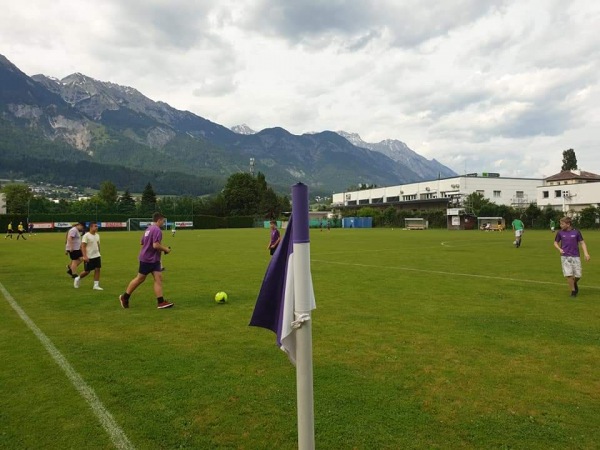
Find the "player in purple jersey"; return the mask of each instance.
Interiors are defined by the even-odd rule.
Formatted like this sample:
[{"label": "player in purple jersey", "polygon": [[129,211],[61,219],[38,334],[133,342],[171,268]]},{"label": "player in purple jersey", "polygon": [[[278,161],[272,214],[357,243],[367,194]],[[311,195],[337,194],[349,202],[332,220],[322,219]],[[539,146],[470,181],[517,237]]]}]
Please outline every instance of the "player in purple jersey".
[{"label": "player in purple jersey", "polygon": [[273,220],[273,221],[270,222],[270,241],[268,247],[271,256],[273,255],[279,244],[281,240],[280,232],[277,228],[277,222]]},{"label": "player in purple jersey", "polygon": [[153,214],[153,223],[146,230],[141,240],[142,247],[139,256],[139,268],[137,276],[130,282],[125,292],[118,297],[123,308],[128,308],[130,297],[137,287],[145,281],[147,275],[151,273],[154,279],[154,291],[157,298],[157,309],[163,309],[172,307],[174,303],[165,300],[163,296],[161,259],[162,253],[169,254],[171,251],[170,247],[162,246],[162,233],[161,228],[165,222],[165,217],[160,213],[157,212]]},{"label": "player in purple jersey", "polygon": [[587,262],[591,259],[580,231],[572,228],[571,218],[567,217],[562,217],[559,223],[560,229],[556,234],[554,242],[554,246],[558,249],[561,255],[561,262],[563,274],[566,278],[571,292],[571,297],[576,297],[579,291],[578,286],[578,282],[582,275],[581,261],[580,257],[579,246],[580,244]]}]

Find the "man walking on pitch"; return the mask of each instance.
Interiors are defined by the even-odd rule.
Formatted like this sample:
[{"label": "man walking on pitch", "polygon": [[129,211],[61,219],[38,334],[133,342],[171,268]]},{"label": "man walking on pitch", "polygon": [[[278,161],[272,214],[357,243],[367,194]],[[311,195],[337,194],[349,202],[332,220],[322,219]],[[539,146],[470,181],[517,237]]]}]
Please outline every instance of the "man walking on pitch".
[{"label": "man walking on pitch", "polygon": [[13,237],[13,229],[12,222],[9,222],[7,226],[7,233],[5,237],[5,239],[9,237],[12,239]]},{"label": "man walking on pitch", "polygon": [[572,228],[571,218],[567,217],[562,217],[559,222],[560,229],[556,234],[554,242],[554,246],[558,249],[561,255],[561,262],[563,274],[567,280],[571,293],[571,297],[576,297],[579,291],[578,286],[578,282],[582,275],[581,261],[580,257],[579,246],[580,244],[587,262],[591,259],[580,231]]},{"label": "man walking on pitch", "polygon": [[73,278],[77,278],[77,268],[81,263],[83,259],[83,255],[81,249],[81,232],[85,227],[84,222],[78,222],[67,232],[66,249],[71,261],[70,265],[67,265],[67,273]]},{"label": "man walking on pitch", "polygon": [[522,221],[518,218],[515,218],[512,223],[512,227],[515,232],[515,238],[514,245],[518,248],[520,247],[521,243],[522,235],[524,231],[524,225]]},{"label": "man walking on pitch", "polygon": [[17,228],[18,233],[17,240],[19,240],[19,238],[23,238],[23,240],[27,240],[25,237],[24,233],[25,229],[22,222],[19,222],[19,224]]},{"label": "man walking on pitch", "polygon": [[128,308],[130,297],[137,287],[144,282],[148,274],[152,274],[154,281],[153,287],[157,300],[157,309],[171,308],[173,304],[163,298],[162,278],[161,257],[163,253],[167,254],[171,251],[170,247],[162,246],[162,233],[161,228],[165,222],[164,216],[160,213],[156,212],[153,216],[153,223],[146,230],[141,241],[142,248],[139,254],[139,267],[137,276],[130,282],[125,292],[118,297],[123,308]]},{"label": "man walking on pitch", "polygon": [[268,247],[271,256],[273,255],[279,244],[281,240],[280,232],[277,228],[277,222],[273,220],[271,221],[270,222],[270,241]]},{"label": "man walking on pitch", "polygon": [[94,272],[94,281],[93,290],[103,290],[99,285],[100,272],[101,266],[100,243],[100,237],[97,233],[98,227],[97,223],[91,222],[89,227],[89,231],[85,233],[82,239],[81,250],[84,263],[84,271],[74,279],[74,287],[79,288],[81,279],[85,278],[93,269]]}]

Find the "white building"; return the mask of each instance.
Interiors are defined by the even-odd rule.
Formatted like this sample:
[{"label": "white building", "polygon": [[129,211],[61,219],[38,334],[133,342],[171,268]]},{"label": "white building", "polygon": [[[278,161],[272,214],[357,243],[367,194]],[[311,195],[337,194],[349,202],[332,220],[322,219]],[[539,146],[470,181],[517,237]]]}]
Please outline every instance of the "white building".
[{"label": "white building", "polygon": [[0,214],[5,214],[7,213],[6,202],[6,196],[4,193],[0,193]]},{"label": "white building", "polygon": [[535,203],[537,198],[537,190],[543,183],[543,179],[519,178],[505,178],[495,174],[482,173],[484,174],[471,174],[453,177],[394,186],[333,194],[333,206],[365,206],[369,205],[390,206],[413,208],[437,207],[456,206],[467,196],[475,192],[481,194],[485,198],[497,204],[502,205],[525,208],[531,203]]},{"label": "white building", "polygon": [[549,207],[567,214],[576,214],[586,207],[600,207],[600,175],[579,170],[572,170],[570,171],[563,171],[545,179],[543,185],[538,187],[536,200],[539,208]]}]

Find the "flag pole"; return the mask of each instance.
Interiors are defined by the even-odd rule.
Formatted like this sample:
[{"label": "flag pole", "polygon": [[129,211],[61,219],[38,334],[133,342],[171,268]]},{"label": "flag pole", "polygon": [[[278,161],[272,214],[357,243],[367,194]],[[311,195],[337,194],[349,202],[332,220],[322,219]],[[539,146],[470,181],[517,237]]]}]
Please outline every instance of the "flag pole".
[{"label": "flag pole", "polygon": [[294,262],[293,273],[294,277],[295,319],[300,326],[296,331],[296,363],[298,434],[298,450],[315,450],[314,427],[313,374],[312,353],[311,300],[312,281],[310,275],[309,205],[308,198],[308,187],[301,183],[292,186],[292,215],[294,222],[292,232],[294,255]]}]

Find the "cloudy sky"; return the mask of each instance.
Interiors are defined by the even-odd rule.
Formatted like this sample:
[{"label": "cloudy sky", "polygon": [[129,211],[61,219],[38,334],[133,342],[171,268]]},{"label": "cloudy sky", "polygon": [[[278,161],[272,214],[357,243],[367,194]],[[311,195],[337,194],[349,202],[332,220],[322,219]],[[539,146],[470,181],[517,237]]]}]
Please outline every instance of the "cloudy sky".
[{"label": "cloudy sky", "polygon": [[5,2],[0,17],[0,52],[28,75],[42,74],[62,78],[74,72],[136,88],[147,96],[229,127],[244,123],[256,130],[280,125],[295,134],[329,129],[359,133],[367,143],[398,138],[422,156],[439,160],[457,172],[497,171],[504,176],[538,177],[559,172],[564,149],[575,148],[580,169],[600,173],[600,1],[590,0],[270,0],[28,0]]}]

